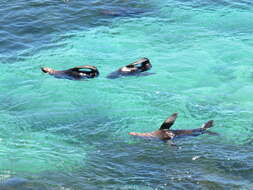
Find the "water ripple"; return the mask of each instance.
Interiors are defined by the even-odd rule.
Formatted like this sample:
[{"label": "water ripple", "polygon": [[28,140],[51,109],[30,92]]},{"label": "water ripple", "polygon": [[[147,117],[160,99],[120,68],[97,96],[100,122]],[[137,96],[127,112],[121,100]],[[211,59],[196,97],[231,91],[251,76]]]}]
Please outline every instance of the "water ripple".
[{"label": "water ripple", "polygon": [[[107,1],[24,1],[5,1],[0,9],[1,39],[0,59],[2,63],[0,73],[0,174],[1,190],[32,190],[133,189],[252,189],[252,173],[253,169],[252,154],[252,97],[252,49],[252,4],[249,0],[189,1],[178,0],[160,1],[127,1],[123,0]],[[165,118],[173,112],[180,112],[173,129],[188,129],[198,127],[209,119],[215,119],[215,126],[210,130],[218,133],[218,136],[203,135],[195,138],[184,138],[175,140],[177,148],[156,140],[139,139],[128,135],[130,131],[148,132],[158,129]],[[46,65],[60,70],[82,64],[91,64],[97,66],[101,72],[101,76],[93,80],[81,81],[58,80],[41,72],[39,68]],[[144,56],[149,57],[153,65],[153,75],[142,77],[127,77],[114,80],[107,79],[106,75],[120,67]]]}]

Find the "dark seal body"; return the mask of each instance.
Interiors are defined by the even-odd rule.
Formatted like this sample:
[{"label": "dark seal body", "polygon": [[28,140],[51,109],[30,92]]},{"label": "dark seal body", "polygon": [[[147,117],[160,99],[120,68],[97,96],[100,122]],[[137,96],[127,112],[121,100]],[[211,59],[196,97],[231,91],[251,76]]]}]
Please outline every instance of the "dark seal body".
[{"label": "dark seal body", "polygon": [[94,78],[98,76],[99,74],[99,72],[97,68],[93,66],[87,65],[83,65],[85,66],[78,66],[70,69],[64,70],[60,70],[60,71],[45,67],[40,69],[45,73],[49,73],[48,74],[53,76],[57,78],[61,78],[73,80],[78,80],[90,78]]},{"label": "dark seal body", "polygon": [[170,130],[170,128],[174,123],[177,117],[177,113],[174,113],[168,118],[164,121],[159,130],[153,132],[143,133],[130,132],[129,134],[132,135],[141,137],[154,138],[158,138],[164,141],[171,140],[177,137],[188,136],[197,136],[203,134],[207,132],[207,129],[211,128],[213,125],[213,120],[211,120],[205,123],[199,128],[197,128],[189,130]]},{"label": "dark seal body", "polygon": [[[107,76],[107,78],[112,79],[118,78],[124,76],[135,76],[142,75],[143,72],[151,69],[152,67],[151,63],[150,63],[149,59],[145,58],[141,58],[141,59],[135,62],[120,68],[117,70],[111,73]],[[147,75],[149,74],[145,74],[143,75]]]}]

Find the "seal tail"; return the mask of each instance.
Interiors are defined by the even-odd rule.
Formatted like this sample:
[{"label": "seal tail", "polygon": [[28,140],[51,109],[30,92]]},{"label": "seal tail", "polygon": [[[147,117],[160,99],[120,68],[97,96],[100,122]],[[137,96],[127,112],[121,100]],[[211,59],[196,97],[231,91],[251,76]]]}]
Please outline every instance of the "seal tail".
[{"label": "seal tail", "polygon": [[214,123],[214,121],[212,120],[207,121],[209,122],[204,123],[201,127],[201,128],[206,130],[212,127]]}]

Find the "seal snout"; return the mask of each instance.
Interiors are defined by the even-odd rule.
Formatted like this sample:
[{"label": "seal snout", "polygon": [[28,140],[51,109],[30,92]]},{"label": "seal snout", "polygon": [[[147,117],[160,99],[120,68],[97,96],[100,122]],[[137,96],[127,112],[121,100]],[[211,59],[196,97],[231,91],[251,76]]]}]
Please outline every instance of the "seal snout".
[{"label": "seal snout", "polygon": [[46,68],[41,67],[41,71],[45,73],[46,73],[48,72],[44,69]]},{"label": "seal snout", "polygon": [[45,67],[41,67],[42,72],[47,73],[49,73],[53,70],[51,68]]}]

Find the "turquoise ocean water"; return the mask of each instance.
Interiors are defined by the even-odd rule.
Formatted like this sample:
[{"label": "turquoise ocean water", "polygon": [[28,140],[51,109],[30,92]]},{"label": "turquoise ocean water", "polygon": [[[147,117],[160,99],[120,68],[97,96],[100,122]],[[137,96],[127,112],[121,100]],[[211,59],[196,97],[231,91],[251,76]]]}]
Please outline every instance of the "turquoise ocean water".
[{"label": "turquoise ocean water", "polygon": [[[167,0],[129,1],[125,0],[67,1],[54,0],[10,1],[2,0],[0,11],[0,137],[0,190],[71,190],[104,189],[145,189],[206,189],[251,190],[253,186],[253,96],[253,4],[251,0]],[[179,115],[173,129],[189,129],[194,128],[211,119],[215,120],[215,126],[210,130],[217,132],[219,136],[205,135],[174,140],[178,149],[158,141],[145,140],[131,137],[127,134],[132,131],[145,132],[156,130],[167,116],[177,111]],[[46,66],[61,70],[84,64],[97,66],[101,73],[98,78],[86,81],[59,80],[42,73],[40,67]],[[126,77],[113,80],[107,79],[106,75],[120,67],[135,61],[142,57],[148,57],[153,65],[151,75],[143,77]]]}]

